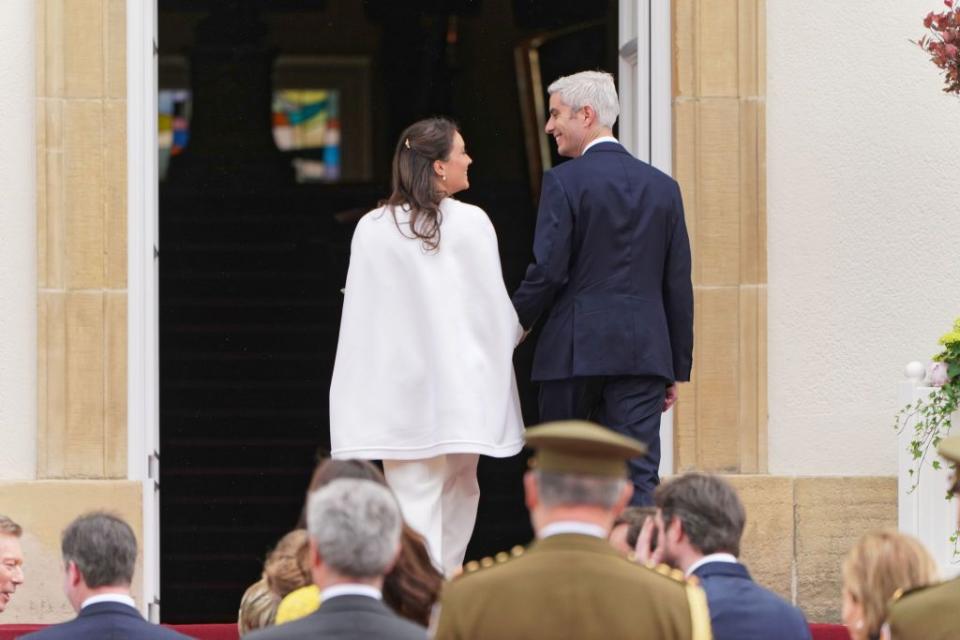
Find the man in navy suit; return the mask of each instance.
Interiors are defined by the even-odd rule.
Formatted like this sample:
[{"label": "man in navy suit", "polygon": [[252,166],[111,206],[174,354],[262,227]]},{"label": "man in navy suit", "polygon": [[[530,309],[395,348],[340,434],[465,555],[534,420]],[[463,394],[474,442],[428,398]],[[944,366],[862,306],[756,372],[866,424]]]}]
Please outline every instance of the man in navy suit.
[{"label": "man in navy suit", "polygon": [[[646,563],[662,561],[684,572],[687,577],[696,576],[706,593],[714,640],[810,640],[811,634],[802,612],[772,592],[753,582],[745,566],[737,560],[746,517],[744,508],[734,489],[726,482],[715,476],[690,472],[659,486],[655,493],[657,512],[654,523],[649,520],[643,527],[637,543],[637,560]],[[650,550],[650,540],[655,529],[658,539],[656,549]]]},{"label": "man in navy suit", "polygon": [[373,638],[388,638],[392,640],[426,640],[428,630],[399,616],[384,603],[382,596],[383,577],[391,571],[400,551],[400,539],[403,520],[398,503],[388,488],[370,480],[340,478],[309,494],[307,509],[311,571],[314,583],[320,590],[320,608],[309,616],[260,630],[246,636],[244,640],[305,640],[315,638],[327,640],[365,640]]},{"label": "man in navy suit", "polygon": [[107,638],[115,639],[174,640],[188,638],[184,635],[148,622],[140,615],[130,594],[130,590],[137,553],[136,539],[132,530],[126,522],[108,513],[94,512],[82,516],[73,521],[63,533],[61,547],[65,571],[64,590],[68,600],[78,615],[75,619],[25,636],[28,640],[91,640]]},{"label": "man in navy suit", "polygon": [[546,316],[533,361],[532,379],[540,383],[540,422],[586,418],[647,444],[648,454],[627,463],[635,489],[631,505],[649,505],[657,483],[660,453],[659,416],[677,400],[675,382],[689,380],[693,339],[693,304],[690,251],[679,186],[672,178],[630,155],[611,134],[620,109],[612,75],[600,72],[582,72],[559,79],[549,86],[550,114],[544,130],[555,139],[560,155],[572,158],[544,174],[534,241],[534,260],[512,299],[522,325],[528,332],[540,317]]}]

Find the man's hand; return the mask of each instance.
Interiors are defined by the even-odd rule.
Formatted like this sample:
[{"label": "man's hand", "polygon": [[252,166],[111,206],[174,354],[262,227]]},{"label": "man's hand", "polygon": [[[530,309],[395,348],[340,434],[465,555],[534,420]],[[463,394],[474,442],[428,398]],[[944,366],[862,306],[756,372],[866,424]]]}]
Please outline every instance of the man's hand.
[{"label": "man's hand", "polygon": [[666,395],[662,412],[668,411],[678,400],[678,393],[677,386],[675,383],[667,386],[666,389]]},{"label": "man's hand", "polygon": [[651,544],[655,533],[658,529],[654,517],[647,517],[641,528],[634,551],[634,558],[637,563],[649,566],[654,566],[662,563],[663,559],[663,551],[661,542],[663,537],[662,535],[657,535],[657,546],[651,549]]}]

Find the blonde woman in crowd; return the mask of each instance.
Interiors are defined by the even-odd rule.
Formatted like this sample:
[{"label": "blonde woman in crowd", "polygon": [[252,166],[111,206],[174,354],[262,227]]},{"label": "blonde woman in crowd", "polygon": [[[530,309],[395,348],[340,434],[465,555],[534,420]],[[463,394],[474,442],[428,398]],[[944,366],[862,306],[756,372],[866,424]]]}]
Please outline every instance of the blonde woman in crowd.
[{"label": "blonde woman in crowd", "polygon": [[937,569],[931,556],[918,540],[893,530],[883,530],[864,534],[848,553],[842,565],[843,589],[842,622],[849,630],[852,640],[877,640],[888,613],[888,604],[898,590],[907,590],[937,581]]}]

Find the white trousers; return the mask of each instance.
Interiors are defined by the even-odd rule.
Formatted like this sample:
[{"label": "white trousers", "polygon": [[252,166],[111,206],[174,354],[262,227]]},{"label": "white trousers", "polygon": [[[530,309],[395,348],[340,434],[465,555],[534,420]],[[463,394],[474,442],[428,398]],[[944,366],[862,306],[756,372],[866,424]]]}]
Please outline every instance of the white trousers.
[{"label": "white trousers", "polygon": [[475,525],[480,492],[477,477],[478,454],[448,454],[422,460],[383,460],[384,473],[389,486],[396,496],[404,518],[408,525],[423,535],[434,563],[447,577],[460,568]]}]

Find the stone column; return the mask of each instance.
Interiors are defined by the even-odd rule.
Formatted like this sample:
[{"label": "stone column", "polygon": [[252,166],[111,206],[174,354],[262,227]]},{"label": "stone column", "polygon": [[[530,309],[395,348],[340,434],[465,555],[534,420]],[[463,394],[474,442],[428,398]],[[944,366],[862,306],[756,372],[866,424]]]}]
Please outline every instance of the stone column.
[{"label": "stone column", "polygon": [[37,473],[39,478],[126,478],[126,307],[127,303],[125,17],[125,0],[36,0],[37,37],[37,220],[38,274],[38,448]]},{"label": "stone column", "polygon": [[694,469],[740,473],[757,473],[766,471],[766,279],[765,164],[765,0],[673,0],[674,146],[674,173],[682,188],[693,253],[693,277],[696,303],[694,365],[691,383],[682,386],[676,426],[676,471]]}]

